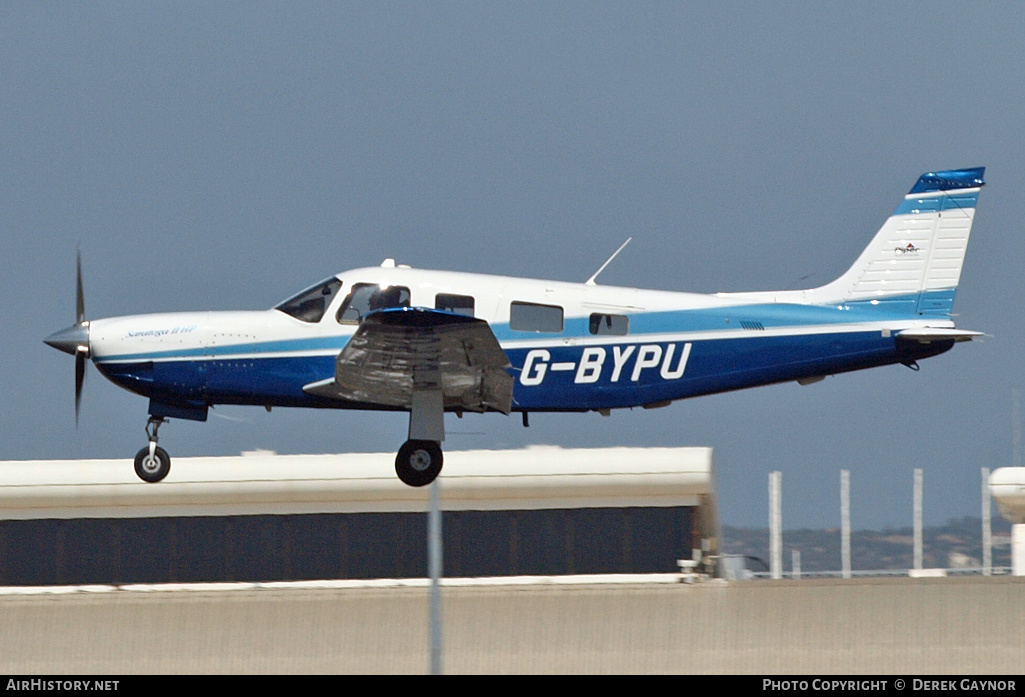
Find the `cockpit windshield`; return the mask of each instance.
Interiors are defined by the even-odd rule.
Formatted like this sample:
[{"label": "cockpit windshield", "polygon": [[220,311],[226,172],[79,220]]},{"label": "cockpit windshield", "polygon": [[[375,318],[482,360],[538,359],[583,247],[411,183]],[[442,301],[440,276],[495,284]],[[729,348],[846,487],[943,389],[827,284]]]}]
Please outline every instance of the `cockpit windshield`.
[{"label": "cockpit windshield", "polygon": [[321,320],[335,295],[342,286],[342,282],[335,277],[331,277],[305,290],[281,303],[274,308],[304,322],[315,323]]}]

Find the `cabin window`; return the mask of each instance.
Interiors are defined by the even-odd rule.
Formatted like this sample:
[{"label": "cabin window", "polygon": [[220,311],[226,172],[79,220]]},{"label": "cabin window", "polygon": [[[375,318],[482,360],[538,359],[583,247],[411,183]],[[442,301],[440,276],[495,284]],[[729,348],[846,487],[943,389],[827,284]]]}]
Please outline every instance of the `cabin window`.
[{"label": "cabin window", "polygon": [[281,303],[274,308],[304,322],[315,323],[321,320],[334,297],[342,286],[342,282],[336,278],[329,278],[305,290]]},{"label": "cabin window", "polygon": [[374,310],[396,307],[410,307],[410,292],[408,288],[400,286],[382,286],[375,284],[356,284],[348,295],[337,313],[337,321],[342,324],[359,324],[368,313]]},{"label": "cabin window", "polygon": [[556,333],[563,331],[563,307],[514,301],[511,305],[510,312],[510,328],[519,331],[545,332]]},{"label": "cabin window", "polygon": [[592,335],[627,335],[629,331],[629,320],[627,316],[623,315],[619,315],[596,313],[591,313],[589,320],[589,330]]},{"label": "cabin window", "polygon": [[475,305],[474,298],[470,296],[440,293],[436,295],[435,309],[443,310],[458,314],[470,316],[474,316],[474,309]]}]

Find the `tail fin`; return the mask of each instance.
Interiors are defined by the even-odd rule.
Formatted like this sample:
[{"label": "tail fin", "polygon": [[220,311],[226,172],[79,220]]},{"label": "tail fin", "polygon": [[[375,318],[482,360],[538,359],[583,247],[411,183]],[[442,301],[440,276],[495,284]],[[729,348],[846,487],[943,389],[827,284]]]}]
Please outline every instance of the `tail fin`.
[{"label": "tail fin", "polygon": [[806,291],[797,291],[801,302],[814,304],[865,303],[884,306],[902,314],[948,318],[951,312],[973,221],[979,192],[984,183],[984,167],[924,173],[849,270],[836,280],[824,286]]}]

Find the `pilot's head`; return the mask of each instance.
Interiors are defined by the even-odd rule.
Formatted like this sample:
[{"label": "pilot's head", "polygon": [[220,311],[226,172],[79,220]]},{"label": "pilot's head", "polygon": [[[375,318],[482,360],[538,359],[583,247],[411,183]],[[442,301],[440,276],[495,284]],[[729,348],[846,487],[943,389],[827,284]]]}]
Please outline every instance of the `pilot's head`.
[{"label": "pilot's head", "polygon": [[401,294],[397,288],[391,287],[384,287],[374,292],[371,296],[369,304],[371,310],[374,310],[398,306],[400,302]]}]

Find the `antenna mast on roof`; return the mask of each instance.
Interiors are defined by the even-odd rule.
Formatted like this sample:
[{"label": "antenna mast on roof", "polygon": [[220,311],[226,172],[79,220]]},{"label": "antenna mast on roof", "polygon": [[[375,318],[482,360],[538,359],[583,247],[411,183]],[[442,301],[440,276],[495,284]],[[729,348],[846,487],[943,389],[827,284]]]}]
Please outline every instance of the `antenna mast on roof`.
[{"label": "antenna mast on roof", "polygon": [[595,280],[597,277],[612,261],[632,239],[630,236],[609,258],[584,284],[591,286],[596,285]]}]

